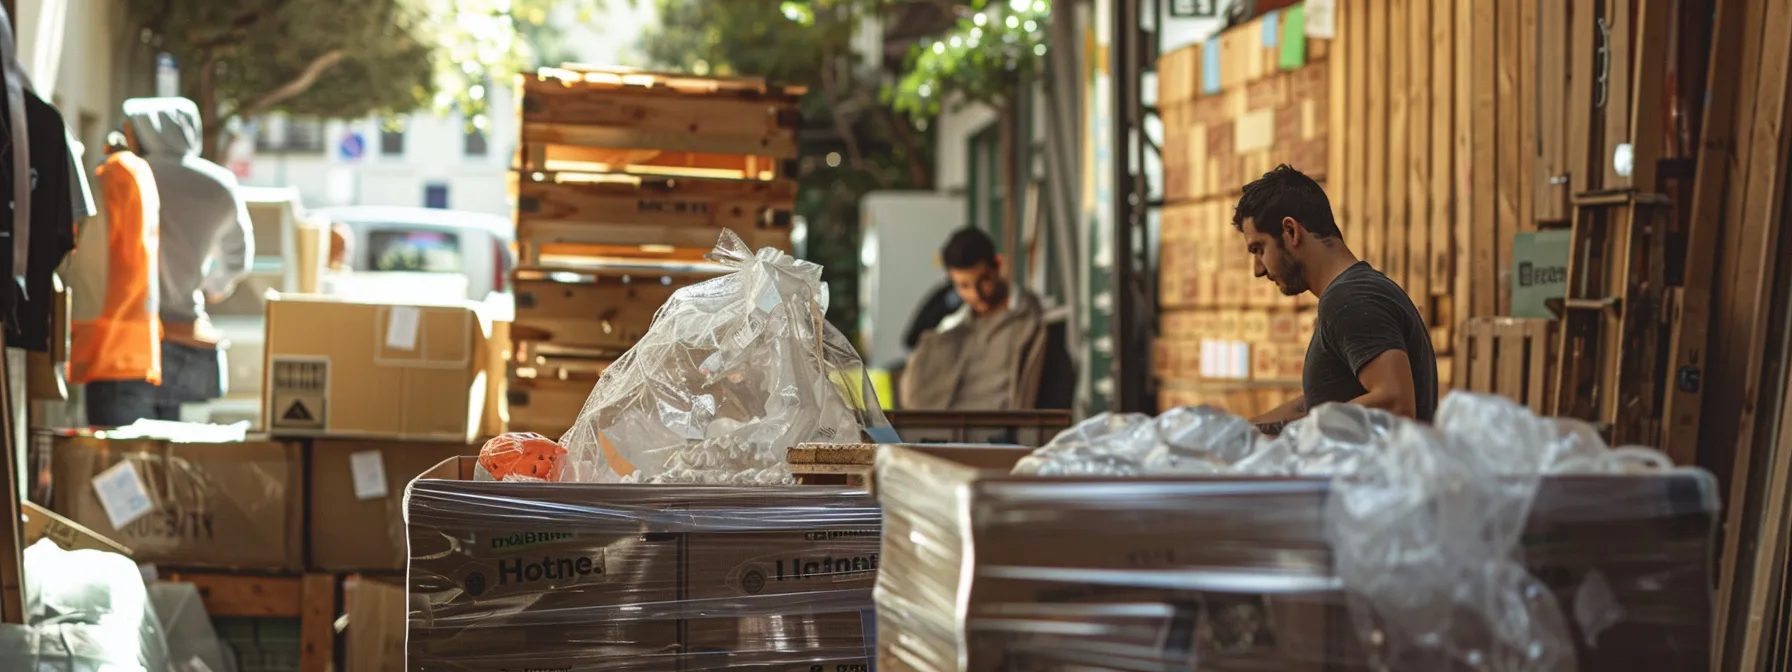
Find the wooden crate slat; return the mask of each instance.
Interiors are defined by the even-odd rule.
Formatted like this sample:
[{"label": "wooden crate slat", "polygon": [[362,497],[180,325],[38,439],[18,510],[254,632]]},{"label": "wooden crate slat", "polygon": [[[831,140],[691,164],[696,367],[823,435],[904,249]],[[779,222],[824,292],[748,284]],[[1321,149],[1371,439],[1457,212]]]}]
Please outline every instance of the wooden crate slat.
[{"label": "wooden crate slat", "polygon": [[652,176],[699,177],[741,180],[764,180],[795,178],[794,161],[756,154],[725,154],[702,151],[672,151],[661,149],[622,149],[591,147],[541,142],[533,143],[524,142],[519,145],[518,169],[530,173],[570,172],[575,173],[609,173]]},{"label": "wooden crate slat", "polygon": [[540,281],[517,281],[514,289],[517,307],[511,335],[513,341],[537,341],[572,348],[625,350],[635,344],[646,332],[658,310],[681,285],[642,282],[626,284],[610,282],[588,283]]},{"label": "wooden crate slat", "polygon": [[535,76],[523,76],[521,134],[524,143],[555,143],[619,149],[642,149],[756,155],[790,158],[796,157],[796,128],[800,123],[800,113],[791,101],[724,96],[654,95],[567,85]]},{"label": "wooden crate slat", "polygon": [[618,66],[577,63],[565,63],[556,67],[539,69],[535,76],[539,79],[571,86],[580,86],[603,90],[613,90],[705,96],[721,95],[738,95],[752,97],[768,96],[793,100],[801,97],[807,90],[805,86],[771,84],[760,77],[739,77],[694,76],[689,74],[643,70]]},{"label": "wooden crate slat", "polygon": [[[557,222],[538,222],[525,219],[518,224],[517,239],[522,265],[553,265],[553,257],[620,257],[698,260],[715,246],[720,237],[720,229],[703,227],[673,227],[627,224],[572,224]],[[756,250],[766,247],[790,250],[788,229],[731,228],[749,247]]]},{"label": "wooden crate slat", "polygon": [[1472,11],[1469,38],[1472,44],[1469,87],[1472,97],[1472,141],[1470,167],[1472,182],[1468,187],[1472,213],[1471,230],[1475,238],[1471,249],[1473,268],[1470,285],[1473,305],[1469,316],[1487,316],[1496,314],[1498,292],[1496,286],[1498,235],[1497,186],[1496,171],[1498,111],[1497,104],[1497,71],[1496,22],[1498,3],[1473,1],[1467,3]]},{"label": "wooden crate slat", "polygon": [[510,431],[539,433],[552,438],[559,438],[576,422],[593,388],[595,381],[576,378],[521,378],[512,376],[508,383],[506,396]]},{"label": "wooden crate slat", "polygon": [[1378,266],[1404,290],[1411,287],[1406,271],[1408,254],[1408,191],[1410,122],[1409,54],[1407,40],[1409,0],[1389,0],[1387,34],[1389,55],[1387,65],[1389,106],[1387,143],[1389,143],[1384,214],[1386,219],[1384,245]]},{"label": "wooden crate slat", "polygon": [[1526,335],[1522,327],[1508,320],[1498,320],[1494,326],[1495,345],[1498,370],[1492,391],[1521,403],[1526,402],[1525,395],[1526,391],[1525,380],[1528,359],[1525,355]]},{"label": "wooden crate slat", "polygon": [[[1631,8],[1633,0],[1607,0],[1605,17],[1609,28],[1609,62],[1606,78],[1608,89],[1603,121],[1603,143],[1596,144],[1602,148],[1595,159],[1603,168],[1603,181],[1599,186],[1604,189],[1624,189],[1632,186],[1631,176],[1618,174],[1613,160],[1614,152],[1619,145],[1631,142],[1632,81],[1634,50],[1632,32],[1634,20]],[[1650,74],[1650,78],[1658,81],[1665,78],[1659,72]],[[1645,191],[1654,191],[1650,186],[1644,186]]]},{"label": "wooden crate slat", "polygon": [[1343,230],[1346,241],[1360,241],[1362,252],[1367,253],[1367,227],[1368,153],[1364,146],[1370,125],[1367,92],[1368,65],[1367,14],[1366,2],[1354,1],[1338,3],[1339,19],[1346,22],[1341,34],[1359,36],[1345,41],[1348,52],[1347,86],[1333,94],[1345,97],[1347,133],[1342,137],[1348,179],[1346,183],[1344,211],[1347,220]]},{"label": "wooden crate slat", "polygon": [[1539,221],[1566,221],[1568,217],[1568,184],[1557,178],[1569,172],[1567,152],[1569,40],[1570,2],[1543,2],[1537,19],[1536,94],[1537,132],[1540,150],[1532,172],[1534,216]]},{"label": "wooden crate slat", "polygon": [[637,185],[622,180],[572,181],[576,177],[539,173],[521,181],[518,188],[517,220],[535,222],[626,224],[664,226],[725,227],[738,229],[788,225],[796,193],[795,182],[692,179],[649,179]]},{"label": "wooden crate slat", "polygon": [[[1430,123],[1430,156],[1428,189],[1429,247],[1430,260],[1426,263],[1431,294],[1435,297],[1451,295],[1456,251],[1452,231],[1454,217],[1452,209],[1456,196],[1452,181],[1454,138],[1454,2],[1427,2],[1432,14],[1429,24],[1432,53],[1430,91],[1431,118]],[[1433,325],[1450,325],[1449,320],[1440,318],[1438,309],[1431,316]]]},{"label": "wooden crate slat", "polygon": [[1433,152],[1431,148],[1433,115],[1431,55],[1434,50],[1431,40],[1433,25],[1432,1],[1412,0],[1409,9],[1407,32],[1409,75],[1408,125],[1410,133],[1407,179],[1408,213],[1406,257],[1406,288],[1410,298],[1429,324],[1432,320],[1430,255],[1435,244],[1430,220],[1430,175]]},{"label": "wooden crate slat", "polygon": [[1366,176],[1364,235],[1366,259],[1377,268],[1386,268],[1384,261],[1386,245],[1388,211],[1387,207],[1389,107],[1391,100],[1388,94],[1388,21],[1391,8],[1386,2],[1368,2],[1363,5],[1367,13],[1368,57],[1367,145],[1368,161]]},{"label": "wooden crate slat", "polygon": [[1525,2],[1488,3],[1497,6],[1493,28],[1495,44],[1494,87],[1493,91],[1495,108],[1491,132],[1493,178],[1494,234],[1490,275],[1484,275],[1477,281],[1489,283],[1495,297],[1492,315],[1510,315],[1510,283],[1503,280],[1509,272],[1514,236],[1520,229],[1518,220],[1521,201],[1519,193],[1528,182],[1521,182],[1520,84],[1521,32],[1519,6]]}]

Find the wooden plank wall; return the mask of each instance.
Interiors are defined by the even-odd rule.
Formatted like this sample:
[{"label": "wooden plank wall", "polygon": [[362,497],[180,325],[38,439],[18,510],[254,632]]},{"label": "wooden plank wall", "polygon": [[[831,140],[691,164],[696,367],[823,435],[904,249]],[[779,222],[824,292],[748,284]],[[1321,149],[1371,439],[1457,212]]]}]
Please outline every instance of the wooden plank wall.
[{"label": "wooden plank wall", "polygon": [[[1335,41],[1315,48],[1314,64],[1293,72],[1238,72],[1232,65],[1274,60],[1250,56],[1262,31],[1261,19],[1218,35],[1218,49],[1198,45],[1166,54],[1160,64],[1160,103],[1166,123],[1166,208],[1164,217],[1163,320],[1158,352],[1167,405],[1197,398],[1174,391],[1200,378],[1199,344],[1221,320],[1192,319],[1189,310],[1208,310],[1214,297],[1239,291],[1223,261],[1198,261],[1214,241],[1192,231],[1229,229],[1230,210],[1240,187],[1277,162],[1289,161],[1310,174],[1323,174],[1339,226],[1350,249],[1404,287],[1431,327],[1442,383],[1447,387],[1467,364],[1454,360],[1462,322],[1472,317],[1508,315],[1513,235],[1567,222],[1570,145],[1567,125],[1569,3],[1487,2],[1476,0],[1337,0]],[[1325,147],[1286,151],[1279,131],[1269,160],[1231,158],[1260,148],[1238,146],[1253,139],[1264,91],[1332,102],[1320,117]],[[1222,58],[1220,93],[1202,96],[1202,57]],[[1284,93],[1264,83],[1286,81],[1293,87]],[[1220,257],[1242,256],[1229,254],[1222,237]]]},{"label": "wooden plank wall", "polygon": [[[1285,162],[1328,185],[1335,174],[1349,172],[1342,164],[1347,155],[1329,146],[1348,115],[1332,102],[1331,91],[1342,88],[1345,71],[1330,67],[1337,47],[1330,40],[1306,39],[1304,65],[1284,69],[1281,65],[1285,12],[1268,14],[1214,37],[1215,45],[1197,44],[1164,54],[1158,64],[1158,105],[1166,126],[1164,147],[1166,204],[1160,217],[1160,335],[1154,351],[1161,407],[1212,404],[1249,418],[1297,396],[1305,351],[1313,324],[1311,296],[1284,297],[1268,281],[1252,277],[1251,261],[1230,221],[1242,185]],[[1218,75],[1217,83],[1204,81],[1207,75]]]}]

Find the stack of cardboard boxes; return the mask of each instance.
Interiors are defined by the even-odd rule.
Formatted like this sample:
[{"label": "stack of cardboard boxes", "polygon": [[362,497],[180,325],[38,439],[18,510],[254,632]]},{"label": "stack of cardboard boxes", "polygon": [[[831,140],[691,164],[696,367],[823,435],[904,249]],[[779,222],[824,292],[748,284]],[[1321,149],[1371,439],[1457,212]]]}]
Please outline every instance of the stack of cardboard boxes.
[{"label": "stack of cardboard boxes", "polygon": [[1327,161],[1329,85],[1324,64],[1330,40],[1307,38],[1303,8],[1299,10],[1272,12],[1203,43],[1166,53],[1159,61],[1159,105],[1165,121],[1165,206],[1161,214],[1160,335],[1155,352],[1162,408],[1210,403],[1249,418],[1296,396],[1312,321],[1310,296],[1286,297],[1271,282],[1253,277],[1252,258],[1231,222],[1240,187],[1284,162],[1324,181]]},{"label": "stack of cardboard boxes", "polygon": [[411,606],[408,647],[410,669],[476,672],[523,669],[562,669],[606,658],[627,661],[631,670],[864,670],[873,643],[871,591],[879,568],[881,513],[874,500],[862,491],[813,486],[735,488],[715,486],[556,484],[481,482],[473,459],[445,462],[414,483],[407,502]]},{"label": "stack of cardboard boxes", "polygon": [[711,277],[720,269],[693,264],[715,245],[722,230],[734,231],[754,251],[767,246],[787,250],[796,185],[793,179],[801,88],[771,86],[761,80],[707,78],[568,66],[523,76],[517,184],[516,228],[521,261],[514,278],[517,313],[512,335],[515,345],[507,398],[511,428],[558,437],[573,424],[600,373],[644,334],[658,309],[676,289]]}]

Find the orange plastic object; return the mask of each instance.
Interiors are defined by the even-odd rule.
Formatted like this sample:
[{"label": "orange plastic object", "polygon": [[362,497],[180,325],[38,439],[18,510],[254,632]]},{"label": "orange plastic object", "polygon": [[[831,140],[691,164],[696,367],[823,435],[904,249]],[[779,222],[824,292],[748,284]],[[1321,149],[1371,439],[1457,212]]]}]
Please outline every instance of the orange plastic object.
[{"label": "orange plastic object", "polygon": [[490,439],[481,449],[478,459],[480,465],[498,481],[513,475],[529,479],[552,481],[558,480],[561,456],[566,454],[567,450],[554,441],[537,433],[507,433]]}]

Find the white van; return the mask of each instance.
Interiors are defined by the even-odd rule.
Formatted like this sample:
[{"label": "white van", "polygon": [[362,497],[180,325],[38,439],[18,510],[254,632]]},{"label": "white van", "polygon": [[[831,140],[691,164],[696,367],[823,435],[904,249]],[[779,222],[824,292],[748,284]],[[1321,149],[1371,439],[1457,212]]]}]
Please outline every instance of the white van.
[{"label": "white van", "polygon": [[334,223],[343,223],[354,233],[346,264],[355,274],[369,280],[376,278],[422,280],[464,278],[466,299],[484,303],[492,293],[509,293],[510,273],[516,262],[513,250],[514,226],[509,218],[490,214],[427,208],[376,206],[353,206],[317,209],[315,214]]}]

